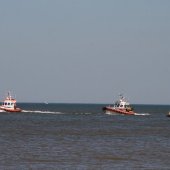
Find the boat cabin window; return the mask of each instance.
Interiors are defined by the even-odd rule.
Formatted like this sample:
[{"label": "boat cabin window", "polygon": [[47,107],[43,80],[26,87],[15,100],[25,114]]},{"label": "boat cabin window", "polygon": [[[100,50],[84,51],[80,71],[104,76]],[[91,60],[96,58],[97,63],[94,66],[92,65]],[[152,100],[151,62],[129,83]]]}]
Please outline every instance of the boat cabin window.
[{"label": "boat cabin window", "polygon": [[8,102],[10,103],[7,102],[4,102],[3,105],[7,106],[11,106],[9,105],[13,106],[15,104],[13,103]]}]

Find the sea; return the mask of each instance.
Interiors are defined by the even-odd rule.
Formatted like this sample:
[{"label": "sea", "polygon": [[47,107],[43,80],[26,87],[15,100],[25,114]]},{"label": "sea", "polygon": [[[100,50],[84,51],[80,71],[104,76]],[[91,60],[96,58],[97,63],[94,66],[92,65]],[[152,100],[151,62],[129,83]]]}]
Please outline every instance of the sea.
[{"label": "sea", "polygon": [[170,105],[132,105],[137,114],[132,116],[124,115],[108,115],[103,112],[102,109],[107,104],[81,104],[27,103],[19,103],[18,106],[24,110],[20,113],[14,113],[0,112],[0,170],[115,170],[170,170],[170,117],[166,117],[170,109]]}]

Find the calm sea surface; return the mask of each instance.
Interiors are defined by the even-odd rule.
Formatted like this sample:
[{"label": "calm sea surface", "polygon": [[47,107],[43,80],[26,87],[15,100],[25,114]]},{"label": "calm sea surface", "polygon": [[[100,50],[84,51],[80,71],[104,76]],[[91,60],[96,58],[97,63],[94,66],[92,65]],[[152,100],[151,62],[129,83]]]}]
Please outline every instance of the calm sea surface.
[{"label": "calm sea surface", "polygon": [[102,112],[102,107],[106,105],[94,104],[18,104],[24,111],[20,113],[10,113],[0,112],[0,169],[5,170],[49,170],[53,169],[84,170],[107,170],[105,169],[128,170],[136,169],[143,170],[166,170],[170,169],[170,118],[165,116],[170,110],[170,106],[154,105],[134,105],[134,110],[140,114],[135,116],[111,115],[107,115]]}]

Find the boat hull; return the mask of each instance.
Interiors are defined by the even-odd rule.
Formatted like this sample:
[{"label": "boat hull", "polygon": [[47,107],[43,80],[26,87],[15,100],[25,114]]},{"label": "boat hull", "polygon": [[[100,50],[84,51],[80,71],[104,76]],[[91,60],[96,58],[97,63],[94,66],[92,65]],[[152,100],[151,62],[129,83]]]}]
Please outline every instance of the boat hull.
[{"label": "boat hull", "polygon": [[2,110],[6,112],[20,112],[23,111],[19,108],[12,109],[10,108],[4,108],[0,107],[0,110]]},{"label": "boat hull", "polygon": [[111,107],[104,107],[103,110],[105,113],[110,114],[117,114],[130,115],[135,115],[135,112],[131,111],[128,111],[124,109],[119,109]]}]

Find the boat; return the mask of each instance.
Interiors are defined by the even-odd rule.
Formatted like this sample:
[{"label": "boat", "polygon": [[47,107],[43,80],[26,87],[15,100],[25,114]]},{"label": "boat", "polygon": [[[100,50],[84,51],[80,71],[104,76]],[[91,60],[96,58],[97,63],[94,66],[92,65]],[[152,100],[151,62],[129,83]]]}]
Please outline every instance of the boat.
[{"label": "boat", "polygon": [[8,94],[4,101],[3,100],[1,107],[0,105],[0,110],[8,112],[21,112],[22,110],[22,109],[17,107],[16,104],[16,99],[12,98],[12,95],[11,97],[10,92],[8,92]]},{"label": "boat", "polygon": [[170,112],[168,112],[167,117],[170,117]]},{"label": "boat", "polygon": [[120,99],[115,102],[114,102],[113,106],[109,106],[103,107],[103,111],[107,114],[116,114],[131,115],[135,115],[135,112],[134,112],[132,107],[131,106],[122,95],[120,95]]}]

